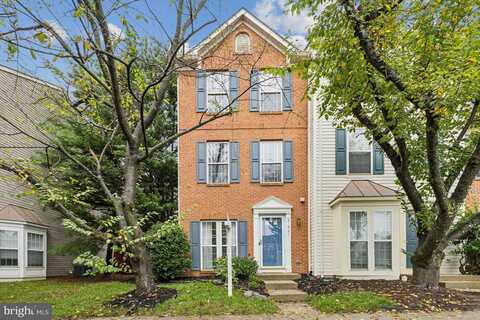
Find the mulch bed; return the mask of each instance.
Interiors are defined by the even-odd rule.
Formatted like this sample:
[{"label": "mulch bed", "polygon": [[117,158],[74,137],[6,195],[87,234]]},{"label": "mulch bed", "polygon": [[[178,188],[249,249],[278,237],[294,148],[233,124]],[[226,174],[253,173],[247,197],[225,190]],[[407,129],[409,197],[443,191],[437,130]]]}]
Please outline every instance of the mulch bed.
[{"label": "mulch bed", "polygon": [[434,289],[436,290],[422,288],[414,285],[410,282],[405,282],[398,280],[358,280],[336,279],[328,279],[310,276],[304,276],[298,281],[299,288],[310,294],[319,294],[332,293],[342,291],[369,291],[389,297],[396,303],[394,310],[401,311],[415,310],[420,311],[442,311],[465,310],[472,310],[480,308],[480,293],[465,292],[444,288]]},{"label": "mulch bed", "polygon": [[177,290],[172,288],[165,288],[159,287],[155,292],[151,293],[139,293],[134,290],[127,293],[118,297],[111,301],[106,303],[111,306],[115,306],[122,307],[127,309],[127,314],[131,314],[135,312],[138,308],[153,308],[156,304],[161,303],[171,298],[176,297],[177,293]]}]

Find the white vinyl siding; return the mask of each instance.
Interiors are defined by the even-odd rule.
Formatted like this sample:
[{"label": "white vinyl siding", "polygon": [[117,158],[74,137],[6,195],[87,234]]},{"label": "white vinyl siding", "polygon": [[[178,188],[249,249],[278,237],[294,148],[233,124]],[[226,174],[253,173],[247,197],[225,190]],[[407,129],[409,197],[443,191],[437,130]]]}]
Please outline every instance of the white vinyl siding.
[{"label": "white vinyl siding", "polygon": [[[200,240],[201,256],[201,270],[213,270],[216,259],[226,255],[227,245],[227,238],[225,221],[202,221],[201,224]],[[235,221],[231,221],[232,225],[232,256],[238,256],[237,235],[237,224]]]},{"label": "white vinyl siding", "polygon": [[283,181],[283,141],[260,141],[260,160],[261,164],[260,168],[261,182],[264,183],[279,183]]},{"label": "white vinyl siding", "polygon": [[229,91],[229,72],[208,72],[207,75],[207,112],[212,113],[221,112],[225,111],[229,103],[229,99],[228,95]]}]

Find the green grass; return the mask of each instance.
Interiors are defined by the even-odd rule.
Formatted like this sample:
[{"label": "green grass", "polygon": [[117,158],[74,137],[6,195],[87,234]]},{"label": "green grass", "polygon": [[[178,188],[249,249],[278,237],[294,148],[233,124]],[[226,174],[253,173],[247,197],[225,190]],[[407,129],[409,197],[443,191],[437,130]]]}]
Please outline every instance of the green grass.
[{"label": "green grass", "polygon": [[96,316],[106,316],[122,314],[123,310],[119,309],[113,309],[102,304],[110,300],[116,296],[134,289],[134,285],[130,283],[118,282],[99,282],[75,281],[47,280],[45,281],[31,281],[8,283],[0,283],[0,303],[47,303],[52,304],[53,314],[55,318]]},{"label": "green grass", "polygon": [[387,308],[390,308],[394,306],[394,302],[388,298],[371,292],[337,292],[339,293],[325,294],[321,294],[313,296],[309,299],[309,303],[316,309],[325,313],[342,313],[365,312],[371,312]]},{"label": "green grass", "polygon": [[244,296],[242,292],[235,290],[232,299],[228,298],[226,289],[215,285],[209,282],[199,282],[190,282],[165,285],[165,287],[172,287],[178,289],[178,295],[176,299],[167,300],[165,303],[157,305],[154,311],[155,315],[204,315],[247,314],[270,314],[278,311],[278,307],[270,300],[263,300],[256,298],[248,298]]},{"label": "green grass", "polygon": [[[123,293],[133,290],[135,286],[131,283],[119,282],[102,282],[48,280],[44,281],[30,281],[10,283],[0,283],[0,303],[47,303],[52,304],[54,318],[75,318],[101,316],[109,316],[124,315],[125,309],[117,307],[105,306],[104,303]],[[209,282],[192,282],[165,284],[161,286],[174,288],[178,290],[177,298],[171,299],[162,304],[158,304],[154,309],[150,310],[143,309],[138,311],[138,314],[169,315],[214,315],[237,314],[267,314],[274,313],[279,309],[272,301],[246,297],[239,291],[235,290],[233,298],[229,299],[225,288],[217,286]]]}]

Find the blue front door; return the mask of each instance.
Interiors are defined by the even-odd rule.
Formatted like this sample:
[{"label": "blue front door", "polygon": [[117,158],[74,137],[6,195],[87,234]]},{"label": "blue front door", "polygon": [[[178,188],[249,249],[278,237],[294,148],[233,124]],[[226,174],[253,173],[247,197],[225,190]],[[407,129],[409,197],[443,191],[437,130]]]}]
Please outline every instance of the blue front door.
[{"label": "blue front door", "polygon": [[262,263],[264,267],[283,266],[283,257],[282,224],[282,218],[278,217],[262,217]]}]

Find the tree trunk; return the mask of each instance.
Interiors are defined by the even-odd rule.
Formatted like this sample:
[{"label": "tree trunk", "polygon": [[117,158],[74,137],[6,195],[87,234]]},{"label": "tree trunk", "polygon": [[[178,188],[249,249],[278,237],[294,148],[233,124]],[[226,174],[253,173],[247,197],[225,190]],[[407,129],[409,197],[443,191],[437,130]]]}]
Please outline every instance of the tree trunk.
[{"label": "tree trunk", "polygon": [[145,293],[150,293],[155,291],[156,287],[151,264],[151,260],[150,255],[146,246],[143,242],[135,244],[135,257],[132,266],[135,273],[136,289],[137,292],[142,294]]},{"label": "tree trunk", "polygon": [[417,285],[425,288],[432,289],[436,289],[439,287],[440,273],[440,267],[444,257],[443,251],[437,251],[431,257],[427,257],[415,254],[412,258],[413,272],[412,282]]}]

